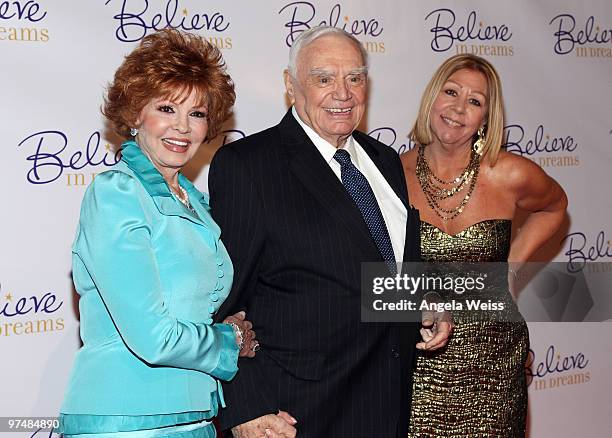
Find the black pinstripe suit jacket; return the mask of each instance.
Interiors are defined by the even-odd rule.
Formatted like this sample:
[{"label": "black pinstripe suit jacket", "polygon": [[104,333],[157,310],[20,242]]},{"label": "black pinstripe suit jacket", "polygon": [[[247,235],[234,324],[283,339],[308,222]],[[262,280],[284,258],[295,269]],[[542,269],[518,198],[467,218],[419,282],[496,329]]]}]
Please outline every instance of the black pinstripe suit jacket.
[{"label": "black pinstripe suit jacket", "polygon": [[[246,308],[248,320],[252,320],[262,348],[254,359],[240,359],[238,377],[223,387],[228,407],[220,413],[222,428],[228,428],[268,413],[286,410],[298,420],[297,428],[299,437],[406,437],[411,391],[410,375],[413,365],[417,328],[415,324],[360,323],[360,263],[366,261],[383,261],[356,206],[343,186],[289,111],[279,125],[222,147],[215,156],[210,168],[209,183],[213,216],[222,229],[222,238],[234,263],[235,275],[232,291],[219,313],[219,318]],[[356,131],[353,136],[369,155],[408,210],[408,218],[404,261],[419,260],[418,213],[409,207],[402,166],[395,151],[362,133]]]}]

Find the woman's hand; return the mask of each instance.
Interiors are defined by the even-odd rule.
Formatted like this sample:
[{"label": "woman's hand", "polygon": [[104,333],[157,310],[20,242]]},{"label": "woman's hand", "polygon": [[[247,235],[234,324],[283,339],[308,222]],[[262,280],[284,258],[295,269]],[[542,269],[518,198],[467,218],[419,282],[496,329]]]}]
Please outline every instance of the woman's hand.
[{"label": "woman's hand", "polygon": [[240,348],[239,357],[254,357],[259,348],[259,343],[256,339],[256,334],[252,329],[252,323],[245,319],[246,315],[244,311],[240,311],[226,318],[223,322],[232,325],[236,333],[236,343]]}]

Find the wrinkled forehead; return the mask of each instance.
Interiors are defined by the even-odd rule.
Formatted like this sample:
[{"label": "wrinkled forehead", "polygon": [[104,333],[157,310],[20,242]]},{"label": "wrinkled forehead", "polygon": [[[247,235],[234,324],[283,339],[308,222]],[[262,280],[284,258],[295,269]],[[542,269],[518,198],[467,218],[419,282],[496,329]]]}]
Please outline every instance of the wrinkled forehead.
[{"label": "wrinkled forehead", "polygon": [[334,73],[345,72],[356,70],[367,71],[360,49],[354,41],[341,35],[334,34],[332,35],[324,35],[311,42],[300,50],[297,61],[298,72],[300,71],[308,73],[312,70],[330,70]]}]

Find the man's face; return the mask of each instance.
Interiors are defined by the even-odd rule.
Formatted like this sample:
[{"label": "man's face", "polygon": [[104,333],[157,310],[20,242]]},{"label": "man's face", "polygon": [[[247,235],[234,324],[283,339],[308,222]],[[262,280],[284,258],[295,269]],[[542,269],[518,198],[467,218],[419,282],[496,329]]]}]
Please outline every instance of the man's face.
[{"label": "man's face", "polygon": [[354,42],[345,37],[331,34],[320,37],[301,49],[297,62],[297,78],[293,78],[287,70],[285,74],[285,83],[288,95],[302,121],[310,127],[321,137],[336,147],[342,146],[346,140],[357,127],[364,113],[367,96],[367,71],[359,49]]}]

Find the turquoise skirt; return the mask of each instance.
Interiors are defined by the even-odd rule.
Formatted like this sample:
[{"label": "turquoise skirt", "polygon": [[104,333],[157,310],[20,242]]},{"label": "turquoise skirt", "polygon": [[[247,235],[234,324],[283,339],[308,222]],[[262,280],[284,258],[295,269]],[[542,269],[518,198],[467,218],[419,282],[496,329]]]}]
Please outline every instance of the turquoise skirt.
[{"label": "turquoise skirt", "polygon": [[102,438],[106,437],[111,438],[159,438],[163,437],[180,438],[216,438],[216,431],[214,425],[209,421],[206,420],[195,423],[144,430],[140,430],[124,432],[100,433],[69,435],[62,435],[66,438]]}]

